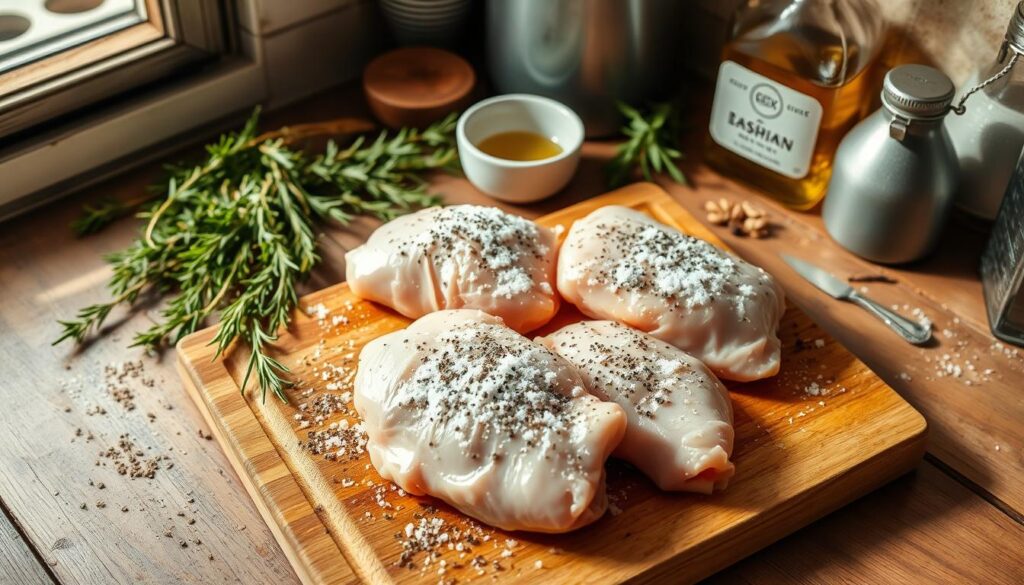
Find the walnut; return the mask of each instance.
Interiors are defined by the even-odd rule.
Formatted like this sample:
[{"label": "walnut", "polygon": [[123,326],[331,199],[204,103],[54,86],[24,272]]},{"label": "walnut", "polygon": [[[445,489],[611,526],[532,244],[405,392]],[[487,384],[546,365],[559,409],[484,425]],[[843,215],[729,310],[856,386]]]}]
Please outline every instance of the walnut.
[{"label": "walnut", "polygon": [[746,201],[734,203],[725,198],[720,198],[718,201],[710,200],[704,203],[707,220],[714,225],[729,226],[734,234],[754,238],[761,238],[769,236],[769,224],[766,212]]}]

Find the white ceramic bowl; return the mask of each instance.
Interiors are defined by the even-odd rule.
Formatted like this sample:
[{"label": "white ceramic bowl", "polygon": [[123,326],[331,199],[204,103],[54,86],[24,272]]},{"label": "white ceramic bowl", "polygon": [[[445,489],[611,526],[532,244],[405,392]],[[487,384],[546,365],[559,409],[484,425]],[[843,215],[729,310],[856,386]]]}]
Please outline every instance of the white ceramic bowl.
[{"label": "white ceramic bowl", "polygon": [[[583,122],[574,111],[560,102],[544,97],[527,94],[508,94],[494,97],[478,102],[463,113],[457,124],[456,137],[462,170],[471,183],[488,195],[507,202],[522,203],[536,201],[558,192],[570,181],[578,165],[584,134]],[[533,161],[517,161],[499,158],[482,152],[476,145],[492,135],[512,131],[524,131],[537,133],[552,140],[562,148],[562,153],[549,158]]]}]

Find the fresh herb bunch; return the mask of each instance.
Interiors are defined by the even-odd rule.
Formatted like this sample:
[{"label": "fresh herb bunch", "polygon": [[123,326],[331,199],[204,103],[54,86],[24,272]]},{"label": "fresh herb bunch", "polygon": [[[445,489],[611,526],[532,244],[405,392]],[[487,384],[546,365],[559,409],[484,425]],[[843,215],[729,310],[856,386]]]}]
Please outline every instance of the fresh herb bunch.
[{"label": "fresh herb bunch", "polygon": [[[254,372],[264,400],[268,389],[285,401],[286,367],[266,353],[280,327],[286,326],[297,303],[296,283],[306,277],[319,260],[314,232],[316,222],[348,223],[356,215],[370,215],[386,221],[413,208],[438,204],[438,199],[426,192],[423,172],[455,169],[457,162],[454,140],[455,114],[421,131],[405,129],[368,140],[361,136],[345,149],[331,141],[315,158],[289,146],[291,140],[339,128],[338,124],[311,125],[257,136],[257,110],[243,128],[206,147],[206,160],[193,167],[170,167],[170,178],[159,190],[163,196],[137,215],[147,222],[138,239],[129,247],[106,258],[115,272],[108,285],[113,297],[111,301],[83,308],[73,320],[60,321],[64,331],[55,344],[67,339],[82,341],[92,329],[98,330],[115,305],[136,303],[143,295],[170,296],[160,322],[137,334],[132,345],[155,349],[195,331],[218,310],[221,324],[214,340],[218,356],[240,339],[252,349],[242,386],[243,391]],[[87,208],[73,228],[80,233],[93,233],[126,212],[124,204],[106,203]],[[367,123],[347,119],[340,128],[366,130]]]},{"label": "fresh herb bunch", "polygon": [[618,108],[627,120],[627,125],[622,128],[622,133],[629,139],[619,146],[614,157],[607,165],[608,182],[611,187],[617,187],[627,182],[638,167],[646,180],[652,180],[652,171],[658,173],[667,172],[676,183],[686,184],[685,177],[673,161],[683,157],[678,148],[678,113],[671,103],[663,103],[652,106],[646,115],[637,109],[619,101]]}]

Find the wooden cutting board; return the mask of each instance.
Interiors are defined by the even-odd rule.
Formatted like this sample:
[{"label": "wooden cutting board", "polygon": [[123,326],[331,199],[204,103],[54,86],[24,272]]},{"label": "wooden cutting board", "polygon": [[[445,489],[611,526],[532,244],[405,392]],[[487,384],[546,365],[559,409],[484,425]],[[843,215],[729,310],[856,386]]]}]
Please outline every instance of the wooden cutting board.
[{"label": "wooden cutting board", "polygon": [[[214,360],[213,327],[189,336],[178,345],[179,368],[186,386],[301,579],[308,583],[422,583],[490,581],[579,583],[658,582],[688,583],[712,574],[911,469],[925,451],[925,419],[844,348],[836,343],[797,309],[789,306],[782,323],[783,367],[778,377],[749,384],[729,383],[735,409],[735,477],[726,491],[712,496],[662,493],[625,464],[609,462],[610,513],[589,527],[564,535],[507,534],[476,524],[434,499],[409,497],[382,480],[357,448],[332,461],[304,447],[310,431],[323,431],[346,415],[339,412],[306,426],[312,403],[331,403],[344,409],[359,349],[369,340],[407,325],[409,320],[381,306],[357,299],[343,283],[304,297],[292,326],[277,342],[274,355],[291,369],[298,382],[287,405],[270,396],[265,403],[239,389],[247,356],[244,349]],[[564,227],[602,205],[621,204],[646,212],[660,221],[721,246],[721,242],[656,185],[635,184],[543,217],[539,223]],[[410,556],[411,563],[400,563],[408,539],[404,528],[423,519],[441,518],[443,530],[471,531],[477,536],[460,551],[440,545],[428,567],[424,551]],[[582,317],[568,306],[539,335]]]}]

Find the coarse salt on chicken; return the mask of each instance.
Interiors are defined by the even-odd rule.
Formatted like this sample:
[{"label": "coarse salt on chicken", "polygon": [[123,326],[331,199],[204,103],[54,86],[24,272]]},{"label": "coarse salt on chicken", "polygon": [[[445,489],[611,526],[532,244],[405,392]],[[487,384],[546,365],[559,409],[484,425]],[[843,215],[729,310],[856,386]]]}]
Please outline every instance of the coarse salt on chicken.
[{"label": "coarse salt on chicken", "polygon": [[654,337],[613,321],[585,321],[567,326],[538,340],[575,365],[590,392],[599,398],[617,403],[626,411],[628,430],[613,455],[631,463],[653,480],[661,489],[707,493],[724,488],[735,471],[730,459],[733,447],[732,406],[727,390],[708,368],[694,357]]},{"label": "coarse salt on chicken", "polygon": [[526,332],[546,323],[557,311],[559,303],[554,287],[557,238],[554,231],[493,207],[460,205],[427,209],[395,219],[376,230],[365,243],[346,254],[346,277],[351,290],[359,296],[391,307],[410,318],[416,318],[437,310],[463,308],[479,309],[503,318],[507,325],[520,332]]},{"label": "coarse salt on chicken", "polygon": [[722,378],[748,381],[775,375],[779,371],[781,355],[777,329],[784,310],[784,294],[769,273],[707,243],[664,225],[639,212],[620,206],[604,206],[573,224],[559,253],[557,285],[562,296],[592,318],[615,320],[640,329],[697,357]]},{"label": "coarse salt on chicken", "polygon": [[603,402],[587,393],[579,373],[559,355],[507,328],[500,319],[476,310],[446,310],[427,315],[406,328],[371,341],[361,352],[355,384],[355,405],[369,439],[366,448],[377,471],[410,493],[435,495],[470,516],[502,529],[561,533],[588,524],[602,515],[607,507],[604,483],[604,462],[625,433],[625,414],[619,405]]}]

